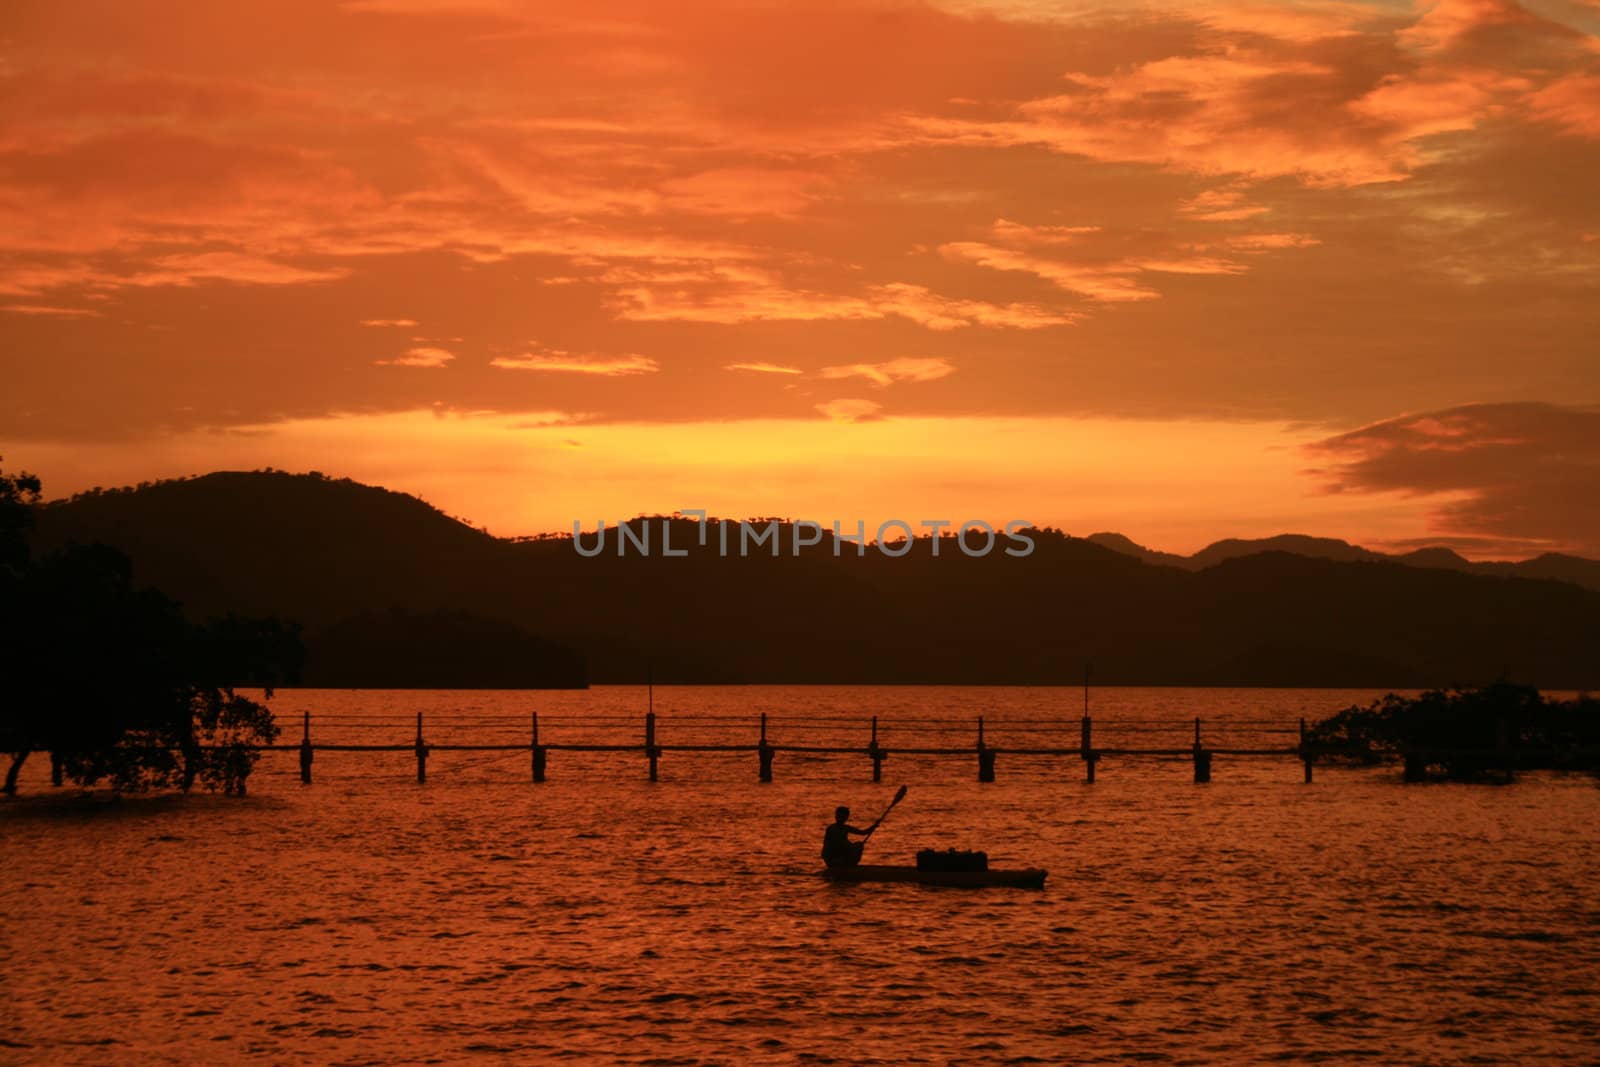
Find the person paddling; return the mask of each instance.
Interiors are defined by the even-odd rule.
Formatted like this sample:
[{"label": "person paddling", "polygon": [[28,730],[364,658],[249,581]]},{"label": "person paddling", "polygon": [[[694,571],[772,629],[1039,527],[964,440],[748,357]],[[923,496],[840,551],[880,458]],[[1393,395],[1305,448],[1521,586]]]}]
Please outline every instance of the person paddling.
[{"label": "person paddling", "polygon": [[902,785],[882,814],[867,829],[860,829],[849,825],[850,808],[840,805],[835,812],[835,822],[825,829],[822,857],[829,868],[846,868],[859,866],[866,841],[853,842],[849,839],[852,834],[860,836],[864,839],[870,836],[888,815],[907,795],[908,786]]},{"label": "person paddling", "polygon": [[828,867],[853,867],[859,865],[866,841],[854,842],[850,841],[850,835],[858,835],[864,839],[872,833],[882,821],[882,817],[865,829],[859,829],[848,824],[851,809],[840,805],[835,812],[835,820],[825,831],[822,852],[822,857]]}]

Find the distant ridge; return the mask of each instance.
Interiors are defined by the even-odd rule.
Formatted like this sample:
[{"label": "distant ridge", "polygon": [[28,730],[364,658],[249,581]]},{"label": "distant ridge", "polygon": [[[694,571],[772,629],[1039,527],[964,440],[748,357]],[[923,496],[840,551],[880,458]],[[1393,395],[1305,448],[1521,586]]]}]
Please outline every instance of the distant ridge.
[{"label": "distant ridge", "polygon": [[132,557],[137,578],[181,600],[188,615],[201,619],[231,613],[290,618],[306,627],[305,684],[334,687],[580,687],[586,684],[580,655],[521,631],[517,611],[490,595],[502,543],[412,496],[343,479],[270,472],[221,472],[118,490],[94,492],[47,504],[39,516],[35,547],[48,548],[71,541],[108,543]]},{"label": "distant ridge", "polygon": [[1223,539],[1187,556],[1148,549],[1119,533],[1104,532],[1090,535],[1087,540],[1149,563],[1198,571],[1227,560],[1271,552],[1284,552],[1309,558],[1343,561],[1391,562],[1410,566],[1475,574],[1563,581],[1600,591],[1600,561],[1551,552],[1523,561],[1470,561],[1446,547],[1429,547],[1394,555],[1377,552],[1336,539],[1288,533],[1261,539]]},{"label": "distant ridge", "polygon": [[[309,664],[338,685],[429,685],[427,677],[450,676],[452,686],[554,684],[522,679],[570,677],[581,656],[590,682],[817,683],[1063,684],[1079,681],[1088,662],[1100,683],[1410,687],[1488,682],[1503,674],[1548,688],[1600,688],[1600,593],[1560,580],[1533,580],[1482,569],[1417,565],[1345,545],[1352,559],[1334,560],[1260,548],[1281,540],[1220,542],[1211,566],[1138,558],[1110,534],[1078,539],[1053,529],[1034,530],[1032,555],[967,557],[947,538],[936,557],[930,539],[917,539],[901,559],[824,540],[795,557],[787,553],[793,527],[779,527],[785,554],[720,557],[691,520],[650,519],[657,547],[664,520],[685,557],[621,555],[578,556],[569,537],[500,540],[407,495],[347,481],[278,472],[229,472],[52,502],[38,516],[35,545],[43,551],[71,540],[108,542],[133,557],[136,578],[181,600],[192,615],[279,615],[305,624]],[[544,661],[521,675],[505,668],[524,656]],[[487,647],[504,650],[494,662],[472,658]],[[1327,550],[1321,539],[1298,538],[1289,544]],[[1561,558],[1528,563],[1561,570]]]},{"label": "distant ridge", "polygon": [[1133,541],[1120,533],[1102,532],[1089,535],[1086,540],[1114,551],[1140,559],[1145,562],[1157,565],[1180,567],[1184,569],[1200,569],[1191,565],[1189,557],[1148,548]]}]

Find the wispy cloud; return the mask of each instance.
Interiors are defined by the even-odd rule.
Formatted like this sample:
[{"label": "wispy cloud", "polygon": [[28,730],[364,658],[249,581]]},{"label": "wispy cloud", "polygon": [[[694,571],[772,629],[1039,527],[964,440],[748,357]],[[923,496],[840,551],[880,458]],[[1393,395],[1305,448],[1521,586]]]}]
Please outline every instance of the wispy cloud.
[{"label": "wispy cloud", "polygon": [[1220,222],[1237,221],[1256,217],[1271,211],[1267,206],[1249,203],[1246,198],[1247,187],[1242,183],[1206,189],[1180,202],[1178,206],[1179,213],[1199,220]]},{"label": "wispy cloud", "polygon": [[840,398],[815,405],[815,409],[832,421],[840,423],[851,423],[872,421],[878,418],[882,405],[871,400],[859,398]]},{"label": "wispy cloud", "polygon": [[1314,187],[1347,187],[1408,180],[1443,151],[1426,140],[1441,133],[1467,131],[1525,109],[1578,135],[1593,136],[1594,88],[1570,68],[1593,64],[1579,33],[1508,0],[1439,0],[1423,5],[1410,25],[1379,8],[1337,4],[1318,9],[1236,5],[1197,6],[1193,15],[1213,32],[1197,34],[1191,50],[1127,65],[1110,73],[1081,70],[1066,75],[1066,90],[1022,101],[1007,114],[976,118],[928,114],[911,120],[929,139],[965,145],[1032,145],[1100,161],[1158,165],[1204,176],[1233,175],[1252,182],[1288,177]]},{"label": "wispy cloud", "polygon": [[[1096,303],[1114,304],[1153,300],[1162,295],[1150,275],[1234,275],[1246,272],[1250,266],[1232,257],[1233,253],[1259,253],[1318,245],[1319,239],[1303,233],[1239,233],[1213,238],[1178,238],[1169,231],[1025,225],[999,218],[988,228],[987,241],[952,241],[939,248],[947,259],[972,263],[993,270],[1028,273]],[[1216,202],[1233,203],[1231,196],[1224,194]]]},{"label": "wispy cloud", "polygon": [[416,320],[401,318],[386,319],[382,318],[362,319],[359,324],[368,327],[415,327],[419,324]]},{"label": "wispy cloud", "polygon": [[1300,233],[1256,233],[1234,235],[1225,239],[1225,245],[1229,248],[1240,252],[1257,253],[1285,249],[1311,247],[1321,243],[1319,239],[1308,234]]},{"label": "wispy cloud", "polygon": [[634,354],[607,356],[595,354],[576,354],[554,349],[541,349],[518,356],[490,359],[490,366],[505,369],[579,374],[612,377],[627,376],[660,371],[659,363],[651,358]]},{"label": "wispy cloud", "polygon": [[1502,403],[1474,405],[1396,417],[1314,443],[1308,453],[1325,464],[1309,471],[1332,493],[1395,493],[1440,498],[1431,516],[1435,530],[1448,535],[1522,541],[1523,550],[1559,550],[1600,557],[1600,408],[1564,406],[1545,403]]},{"label": "wispy cloud", "polygon": [[790,375],[799,375],[803,373],[799,368],[764,362],[739,362],[726,365],[724,369],[732,371],[744,371],[769,374]]},{"label": "wispy cloud", "polygon": [[924,287],[901,283],[892,283],[874,288],[869,299],[881,314],[901,316],[929,329],[943,331],[979,326],[1025,330],[1073,324],[1081,317],[1077,313],[1030,303],[1013,303],[999,304],[976,300],[943,296]]},{"label": "wispy cloud", "polygon": [[876,386],[883,387],[900,381],[923,382],[938,380],[954,373],[956,368],[943,358],[901,358],[886,362],[828,366],[821,370],[821,376],[826,379],[864,378]]},{"label": "wispy cloud", "polygon": [[0,268],[0,291],[22,295],[74,289],[100,294],[124,288],[189,287],[210,282],[268,286],[292,286],[332,281],[346,277],[352,272],[346,267],[304,267],[254,254],[229,251],[212,251],[158,255],[131,266],[121,263],[98,263],[83,259],[30,263],[20,258]]},{"label": "wispy cloud", "polygon": [[96,309],[27,304],[0,305],[0,311],[26,315],[67,318],[86,317],[99,317],[102,313]]},{"label": "wispy cloud", "polygon": [[1539,120],[1550,123],[1573,135],[1593,139],[1600,139],[1600,72],[1568,75],[1555,81],[1532,95],[1530,102],[1532,114]]},{"label": "wispy cloud", "polygon": [[1027,303],[1000,304],[943,296],[923,286],[897,282],[871,286],[859,294],[814,291],[789,287],[776,272],[745,267],[699,271],[630,272],[630,280],[643,282],[618,289],[614,298],[620,318],[647,322],[680,321],[732,325],[753,322],[810,322],[904,318],[931,330],[944,331],[979,326],[1029,330],[1072,323],[1079,317],[1074,313]]},{"label": "wispy cloud", "polygon": [[413,347],[401,356],[390,359],[382,359],[373,361],[380,365],[386,365],[434,369],[443,368],[456,358],[452,352],[438,347]]}]

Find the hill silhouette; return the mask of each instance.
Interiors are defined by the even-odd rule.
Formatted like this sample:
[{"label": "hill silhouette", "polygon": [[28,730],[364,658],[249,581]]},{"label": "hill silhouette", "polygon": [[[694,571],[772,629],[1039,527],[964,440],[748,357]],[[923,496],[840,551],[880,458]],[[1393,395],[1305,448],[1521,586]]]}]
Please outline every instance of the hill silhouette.
[{"label": "hill silhouette", "polygon": [[[1416,687],[1483,683],[1505,674],[1549,688],[1593,687],[1600,672],[1600,594],[1572,584],[1407,565],[1387,558],[1338,561],[1270,551],[1241,555],[1195,570],[1148,563],[1092,540],[1036,529],[1033,555],[967,557],[950,538],[914,540],[899,559],[824,538],[797,556],[787,554],[794,528],[779,526],[785,553],[720,556],[715,521],[702,548],[696,522],[670,521],[674,558],[660,555],[660,519],[649,520],[656,555],[616,554],[615,537],[596,558],[579,557],[569,537],[499,540],[404,494],[313,475],[256,472],[217,474],[51,503],[39,515],[35,536],[45,547],[72,540],[109,542],[133,557],[137,578],[166,590],[198,617],[232,612],[299,619],[308,629],[308,676],[345,669],[360,658],[347,647],[389,614],[468,634],[485,630],[461,617],[499,623],[508,648],[554,641],[582,655],[591,681],[703,682],[1048,684],[1080,681],[1087,662],[1101,683]],[[363,684],[436,684],[396,681],[404,672],[382,670],[384,649],[428,638],[367,640]],[[572,665],[556,651],[545,666]]]},{"label": "hill silhouette", "polygon": [[522,631],[513,602],[496,588],[508,546],[414,497],[342,479],[268,471],[217,473],[125,489],[90,493],[45,505],[38,516],[34,544],[44,550],[72,542],[103,542],[119,549],[134,560],[136,579],[175,596],[193,620],[233,614],[294,619],[306,629],[305,685],[340,687],[569,687],[586,685],[580,654]]},{"label": "hill silhouette", "polygon": [[1429,547],[1393,555],[1378,552],[1337,539],[1288,534],[1258,539],[1225,539],[1211,544],[1189,556],[1149,549],[1116,532],[1090,534],[1088,540],[1143,561],[1197,571],[1213,566],[1225,560],[1275,551],[1307,557],[1343,561],[1393,562],[1421,568],[1455,570],[1463,573],[1567,581],[1600,592],[1600,562],[1558,553],[1546,553],[1524,561],[1471,561],[1445,547]]}]

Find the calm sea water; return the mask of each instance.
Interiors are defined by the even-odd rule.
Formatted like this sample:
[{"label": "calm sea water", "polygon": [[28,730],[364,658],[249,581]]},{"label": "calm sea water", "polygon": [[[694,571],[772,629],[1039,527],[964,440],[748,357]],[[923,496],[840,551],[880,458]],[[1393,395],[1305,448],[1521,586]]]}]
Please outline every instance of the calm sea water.
[{"label": "calm sea water", "polygon": [[[51,791],[42,759],[24,775],[24,796],[0,806],[0,1063],[479,1063],[593,1059],[629,1063],[1223,1062],[1596,1063],[1600,1045],[1600,791],[1589,776],[1529,774],[1510,787],[1400,784],[1397,772],[1320,769],[1309,787],[1293,760],[1217,757],[1212,784],[1197,787],[1184,760],[1107,759],[1088,786],[1079,760],[1000,756],[996,783],[977,784],[975,757],[892,757],[878,786],[864,756],[778,756],[775,783],[757,784],[755,754],[667,753],[652,785],[640,753],[551,753],[547,783],[531,784],[528,753],[435,752],[423,787],[408,753],[318,754],[313,785],[302,786],[293,753],[267,756],[244,797],[136,798],[109,805]],[[1066,689],[678,687],[655,690],[661,743],[755,739],[755,715],[767,711],[774,741],[864,744],[864,717],[877,713],[886,746],[970,746],[979,713],[992,743],[1076,743],[1082,691]],[[640,741],[645,691],[618,687],[575,693],[285,691],[273,702],[294,741],[305,710],[317,741],[407,742],[420,710],[433,743],[525,742],[536,709],[543,741]],[[1179,746],[1189,743],[1197,715],[1211,745],[1292,744],[1296,722],[1374,695],[1349,691],[1101,689],[1092,694],[1098,745]],[[964,891],[901,885],[834,886],[816,877],[821,831],[841,801],[869,822],[903,782],[911,791],[868,846],[878,862],[908,862],[920,846],[985,847],[996,866],[1047,866],[1047,889]]]}]

